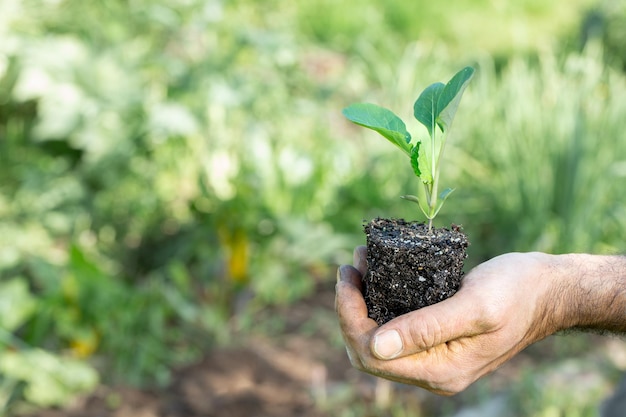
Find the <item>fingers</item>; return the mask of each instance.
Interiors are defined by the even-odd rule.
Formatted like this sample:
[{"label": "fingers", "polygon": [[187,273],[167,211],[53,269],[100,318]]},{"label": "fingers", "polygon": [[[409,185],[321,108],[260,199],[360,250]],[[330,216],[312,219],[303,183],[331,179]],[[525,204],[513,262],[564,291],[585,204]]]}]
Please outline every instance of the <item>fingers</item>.
[{"label": "fingers", "polygon": [[380,359],[388,360],[406,356],[424,351],[453,340],[484,333],[489,330],[489,324],[482,319],[482,310],[474,298],[467,296],[461,291],[454,296],[441,302],[398,317],[382,326],[377,330],[371,340],[370,345],[373,355]]},{"label": "fingers", "polygon": [[364,246],[359,246],[355,248],[353,255],[353,264],[356,269],[360,272],[362,276],[365,276],[367,269],[367,248]]},{"label": "fingers", "polygon": [[336,287],[336,291],[335,306],[339,320],[342,335],[345,343],[348,356],[353,366],[359,369],[364,369],[364,365],[362,361],[363,352],[369,353],[369,340],[373,331],[378,325],[368,317],[367,308],[361,290],[361,275],[358,270],[351,266],[343,265],[338,269],[338,281]]},{"label": "fingers", "polygon": [[[481,322],[482,311],[475,298],[460,291],[454,297],[434,305],[401,316],[375,330],[374,335],[367,343],[374,357],[384,360],[388,360],[406,356],[424,351],[446,342],[460,338],[479,334],[487,330],[488,326]],[[338,270],[339,281],[337,288],[336,306],[344,336],[350,331],[360,332],[375,329],[367,315],[367,310],[362,295],[363,290],[362,277],[367,271],[367,250],[365,246],[360,246],[354,249],[353,259],[354,267],[343,265]],[[349,315],[352,319],[359,316],[359,320],[366,320],[368,325],[353,329],[354,322],[346,319]],[[340,285],[343,282],[349,286]]]},{"label": "fingers", "polygon": [[360,292],[363,286],[362,281],[362,276],[360,272],[355,268],[351,266],[347,265],[342,265],[338,268],[337,277],[337,283],[342,282],[346,282],[357,288]]},{"label": "fingers", "polygon": [[336,306],[342,333],[351,362],[358,369],[390,380],[416,385],[443,395],[450,395],[461,391],[474,381],[497,367],[528,345],[529,326],[533,325],[533,311],[536,302],[524,295],[535,290],[538,280],[528,281],[522,278],[536,275],[533,268],[516,261],[512,266],[508,265],[512,257],[497,258],[475,269],[464,278],[462,287],[453,297],[434,305],[400,316],[380,327],[368,317],[362,290],[364,286],[361,279],[367,271],[367,251],[365,247],[357,247],[354,252],[354,266],[345,265],[339,268],[336,301]]},{"label": "fingers", "polygon": [[[469,312],[476,302],[471,294],[461,297],[461,291],[454,296],[455,302],[444,302],[400,317],[379,328],[376,322],[368,317],[367,309],[361,288],[362,273],[366,270],[366,248],[356,248],[354,256],[354,266],[342,265],[338,270],[338,280],[336,288],[336,308],[342,335],[350,361],[356,369],[395,381],[419,386],[442,395],[449,395],[459,391],[476,379],[473,369],[476,362],[470,357],[480,355],[484,350],[480,343],[472,348],[473,339],[444,343],[469,334],[465,329],[466,322],[474,323]],[[469,357],[462,358],[461,351],[468,351]],[[390,338],[386,343],[384,337]],[[390,349],[386,354],[384,348]]]},{"label": "fingers", "polygon": [[[361,275],[355,268],[347,265],[342,265],[339,269],[339,280],[336,286],[336,308],[342,330],[347,333],[359,333],[363,328],[362,326],[364,321],[376,322],[368,318],[367,308],[362,294],[360,289],[361,283]],[[369,324],[364,327],[371,327]]]}]

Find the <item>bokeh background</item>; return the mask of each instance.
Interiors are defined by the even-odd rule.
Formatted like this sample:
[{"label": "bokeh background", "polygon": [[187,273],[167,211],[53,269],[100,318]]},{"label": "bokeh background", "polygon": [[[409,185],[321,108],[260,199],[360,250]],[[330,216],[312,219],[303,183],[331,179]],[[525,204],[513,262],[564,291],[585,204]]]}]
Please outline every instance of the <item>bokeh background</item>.
[{"label": "bokeh background", "polygon": [[478,70],[461,103],[446,155],[442,183],[456,189],[438,218],[438,225],[461,224],[472,240],[467,268],[506,251],[624,253],[626,224],[626,3],[622,0],[451,0],[444,2],[392,0],[106,0],[0,0],[0,408],[2,415],[293,416],[595,416],[601,400],[610,394],[626,366],[624,341],[591,335],[555,336],[530,348],[493,375],[450,400],[386,382],[350,370],[332,310],[335,266],[351,262],[352,247],[363,243],[362,222],[376,216],[421,219],[414,205],[398,199],[417,187],[407,159],[375,134],[347,123],[340,110],[354,101],[375,102],[400,114],[415,137],[426,135],[412,118],[412,103],[422,89],[434,81],[445,81],[466,64]]}]

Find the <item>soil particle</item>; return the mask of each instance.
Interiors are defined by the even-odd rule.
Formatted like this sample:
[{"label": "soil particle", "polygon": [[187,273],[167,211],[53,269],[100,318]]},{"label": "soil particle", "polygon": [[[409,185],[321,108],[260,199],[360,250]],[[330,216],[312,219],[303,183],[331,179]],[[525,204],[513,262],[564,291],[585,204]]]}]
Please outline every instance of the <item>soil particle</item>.
[{"label": "soil particle", "polygon": [[454,295],[460,286],[463,273],[463,266],[469,241],[458,225],[450,228],[436,228],[429,232],[426,224],[417,222],[407,222],[401,219],[386,219],[376,218],[364,226],[367,238],[367,253],[368,271],[365,278],[365,298],[370,317],[380,325],[396,317],[409,312],[441,301]]}]

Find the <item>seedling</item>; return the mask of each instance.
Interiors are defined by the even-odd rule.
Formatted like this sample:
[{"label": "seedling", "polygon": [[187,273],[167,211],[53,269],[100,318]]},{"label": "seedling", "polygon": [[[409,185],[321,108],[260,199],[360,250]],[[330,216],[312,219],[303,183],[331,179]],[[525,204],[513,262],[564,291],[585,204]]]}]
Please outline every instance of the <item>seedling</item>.
[{"label": "seedling", "polygon": [[401,197],[417,204],[428,220],[428,231],[432,231],[432,223],[442,206],[454,189],[448,187],[439,194],[439,181],[442,158],[451,126],[463,93],[474,74],[473,67],[466,67],[453,76],[447,84],[439,82],[430,85],[420,95],[414,103],[414,116],[428,131],[430,141],[424,142],[412,139],[411,134],[407,131],[405,123],[392,111],[374,104],[366,103],[353,104],[343,110],[344,116],[356,124],[376,131],[405,153],[409,157],[411,166],[416,176],[421,180],[422,186],[418,187],[418,196],[406,195]]}]

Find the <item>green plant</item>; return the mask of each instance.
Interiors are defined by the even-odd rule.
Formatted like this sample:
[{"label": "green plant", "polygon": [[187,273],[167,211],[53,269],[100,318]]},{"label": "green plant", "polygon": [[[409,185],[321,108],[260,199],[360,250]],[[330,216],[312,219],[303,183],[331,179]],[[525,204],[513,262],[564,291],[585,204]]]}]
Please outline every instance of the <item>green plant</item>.
[{"label": "green plant", "polygon": [[414,117],[427,128],[430,140],[422,146],[423,142],[419,141],[413,141],[411,134],[407,131],[405,123],[395,114],[387,109],[371,103],[361,103],[353,104],[343,110],[344,116],[356,124],[376,131],[409,156],[411,165],[415,174],[421,181],[423,186],[418,188],[420,196],[407,195],[401,197],[416,203],[429,221],[429,232],[432,228],[432,223],[445,201],[455,189],[447,188],[438,194],[439,187],[440,169],[447,138],[455,115],[463,93],[474,74],[474,68],[466,67],[460,71],[446,84],[439,82],[431,84],[420,95],[414,103]]}]

